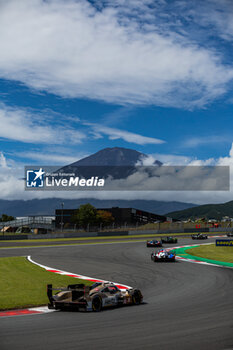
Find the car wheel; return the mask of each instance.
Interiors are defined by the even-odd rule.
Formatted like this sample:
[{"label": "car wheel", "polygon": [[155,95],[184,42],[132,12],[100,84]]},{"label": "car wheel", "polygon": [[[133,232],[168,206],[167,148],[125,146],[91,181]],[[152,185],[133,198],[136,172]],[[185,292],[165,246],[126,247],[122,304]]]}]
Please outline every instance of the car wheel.
[{"label": "car wheel", "polygon": [[92,301],[92,310],[95,312],[100,312],[102,308],[102,300],[100,296],[95,296]]},{"label": "car wheel", "polygon": [[139,290],[135,290],[132,296],[132,301],[134,305],[139,305],[141,302],[141,294]]}]

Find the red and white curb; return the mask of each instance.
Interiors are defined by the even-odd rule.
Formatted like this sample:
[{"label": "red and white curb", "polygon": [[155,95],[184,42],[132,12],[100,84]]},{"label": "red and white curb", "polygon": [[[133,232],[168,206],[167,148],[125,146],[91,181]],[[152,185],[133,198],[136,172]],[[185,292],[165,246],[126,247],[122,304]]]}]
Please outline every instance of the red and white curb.
[{"label": "red and white curb", "polygon": [[0,317],[21,316],[32,315],[47,313],[55,311],[56,310],[49,310],[48,307],[44,306],[42,307],[38,307],[25,309],[11,310],[4,311],[0,311]]},{"label": "red and white curb", "polygon": [[185,261],[187,262],[200,264],[204,265],[208,265],[220,267],[224,267],[223,266],[212,263],[210,263],[203,261],[191,259],[185,258],[178,256],[176,256],[176,259],[181,261]]},{"label": "red and white curb", "polygon": [[227,237],[227,235],[218,235],[214,236],[208,236],[208,238],[216,238]]},{"label": "red and white curb", "polygon": [[[44,307],[39,307],[24,309],[14,310],[0,311],[0,317],[21,316],[39,314],[47,313],[57,311],[55,310],[51,310],[46,306],[42,306]],[[72,273],[56,269],[40,264],[36,262],[31,259],[31,256],[27,256],[27,260],[36,265],[44,269],[49,272],[51,272],[62,275],[80,279],[87,280],[93,282],[108,282],[110,281],[99,279],[93,278],[86,276]],[[125,285],[113,282],[119,289],[123,290],[127,289],[132,288],[132,287]]]},{"label": "red and white curb", "polygon": [[[81,279],[86,280],[93,282],[111,282],[109,281],[100,279],[92,278],[87,276],[76,274],[56,269],[42,265],[32,260],[30,256],[28,256],[27,259],[32,263],[45,269],[46,271],[56,273],[58,274],[67,276]],[[131,288],[130,286],[121,284],[114,282],[113,282],[119,289],[124,290]]]}]

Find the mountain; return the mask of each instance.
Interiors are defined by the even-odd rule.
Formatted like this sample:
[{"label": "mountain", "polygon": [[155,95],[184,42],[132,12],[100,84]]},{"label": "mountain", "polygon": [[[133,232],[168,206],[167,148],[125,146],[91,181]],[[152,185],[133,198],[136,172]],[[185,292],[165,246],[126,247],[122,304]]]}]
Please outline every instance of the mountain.
[{"label": "mountain", "polygon": [[[100,200],[92,198],[74,199],[52,198],[45,199],[21,200],[0,200],[0,215],[4,213],[9,215],[16,216],[41,215],[55,215],[55,210],[61,208],[61,203],[64,203],[64,209],[74,209],[83,204],[89,203],[93,205],[97,208],[120,207],[131,207],[162,215],[170,211],[181,210],[195,206],[195,204],[189,203],[176,202],[174,201],[170,202],[151,200]],[[93,167],[97,168],[96,176],[106,175],[106,170],[115,178],[123,178],[135,171],[135,165],[149,156],[135,150],[117,147],[112,148],[106,148],[96,153],[71,164],[59,169],[60,172],[67,173],[80,172],[76,175],[84,174],[86,177],[93,176]],[[153,164],[161,167],[162,163],[157,160]]]},{"label": "mountain", "polygon": [[190,219],[203,218],[220,220],[222,217],[226,216],[233,217],[233,201],[232,201],[221,204],[209,204],[197,206],[183,210],[168,212],[166,215],[176,219],[183,220]]},{"label": "mountain", "polygon": [[55,210],[61,208],[61,203],[64,203],[64,209],[75,209],[84,204],[89,203],[93,205],[97,208],[126,207],[124,208],[130,207],[143,210],[157,214],[161,214],[162,215],[169,211],[175,210],[179,209],[180,210],[195,206],[195,204],[179,202],[170,202],[151,200],[100,200],[92,198],[76,199],[50,198],[45,199],[21,200],[0,200],[0,217],[3,213],[14,216],[43,215],[55,215]]},{"label": "mountain", "polygon": [[[125,148],[117,147],[112,148],[106,148],[97,152],[97,153],[93,154],[67,166],[77,167],[82,166],[135,166],[137,162],[142,161],[140,160],[145,159],[149,156],[135,150]],[[162,165],[162,163],[158,161],[155,161],[154,165]]]},{"label": "mountain", "polygon": [[[110,176],[114,179],[123,179],[136,172],[136,164],[141,164],[141,160],[142,161],[149,157],[142,153],[135,150],[117,147],[112,148],[107,148],[103,149],[92,155],[75,162],[64,167],[59,170],[59,172],[66,173],[73,173],[77,176],[82,176],[85,178],[89,178],[94,175],[100,178],[106,178]],[[154,165],[159,166],[163,164],[157,160],[152,164]]]}]

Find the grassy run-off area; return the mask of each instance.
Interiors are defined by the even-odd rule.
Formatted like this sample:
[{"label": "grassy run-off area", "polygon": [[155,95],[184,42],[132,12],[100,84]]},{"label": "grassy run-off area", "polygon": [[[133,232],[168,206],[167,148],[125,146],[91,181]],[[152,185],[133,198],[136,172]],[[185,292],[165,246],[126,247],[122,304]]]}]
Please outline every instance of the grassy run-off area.
[{"label": "grassy run-off area", "polygon": [[233,247],[216,247],[214,243],[209,245],[201,245],[201,246],[190,249],[187,250],[187,253],[195,256],[213,260],[226,262],[233,263]]},{"label": "grassy run-off area", "polygon": [[48,303],[47,292],[47,284],[53,284],[53,287],[66,287],[68,284],[83,283],[90,286],[93,282],[86,281],[75,278],[60,275],[47,271],[42,268],[31,263],[24,257],[11,257],[9,258],[0,258],[0,310],[5,310],[45,305]]}]

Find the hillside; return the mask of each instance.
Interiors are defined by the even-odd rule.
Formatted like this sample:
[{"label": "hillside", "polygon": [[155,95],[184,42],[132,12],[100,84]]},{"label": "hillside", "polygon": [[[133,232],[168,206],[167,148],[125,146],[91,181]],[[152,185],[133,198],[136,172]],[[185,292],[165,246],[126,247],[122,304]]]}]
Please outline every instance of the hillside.
[{"label": "hillside", "polygon": [[117,207],[131,207],[143,210],[162,215],[168,211],[186,209],[195,205],[190,203],[174,202],[168,202],[148,200],[100,200],[92,198],[74,199],[70,200],[59,198],[49,198],[45,199],[21,200],[0,200],[0,216],[3,213],[14,216],[42,215],[55,215],[55,209],[61,209],[61,203],[64,203],[64,209],[73,209],[78,208],[81,204],[90,203],[97,208]]},{"label": "hillside", "polygon": [[208,219],[215,219],[219,220],[223,217],[226,216],[233,217],[233,201],[232,201],[221,204],[208,204],[199,206],[195,206],[195,207],[177,211],[169,212],[166,215],[176,219],[182,220],[191,219],[201,218],[204,217]]}]

